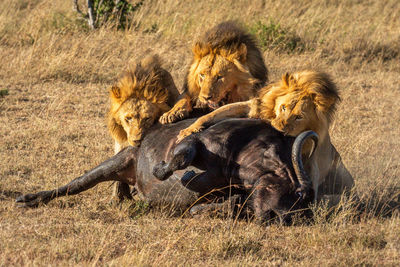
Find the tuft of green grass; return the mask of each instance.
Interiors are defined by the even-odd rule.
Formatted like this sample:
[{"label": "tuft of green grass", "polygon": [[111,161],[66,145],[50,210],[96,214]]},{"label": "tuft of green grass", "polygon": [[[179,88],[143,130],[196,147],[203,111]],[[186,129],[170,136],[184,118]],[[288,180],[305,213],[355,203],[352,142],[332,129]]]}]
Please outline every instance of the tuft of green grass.
[{"label": "tuft of green grass", "polygon": [[56,11],[50,16],[42,21],[41,26],[41,31],[46,32],[58,33],[60,34],[68,32],[88,32],[89,28],[84,18],[80,18],[75,16],[69,16],[66,12],[62,12]]},{"label": "tuft of green grass", "polygon": [[142,200],[136,200],[129,206],[128,211],[128,216],[132,219],[136,220],[138,219],[149,212],[150,208],[149,203]]},{"label": "tuft of green grass", "polygon": [[271,19],[266,23],[259,21],[249,27],[249,31],[256,36],[259,40],[261,47],[265,50],[275,50],[275,51],[291,53],[296,52],[300,52],[304,50],[305,46],[300,37],[293,32],[287,29],[274,21]]},{"label": "tuft of green grass", "polygon": [[1,90],[0,91],[0,97],[3,97],[9,94],[9,93],[8,89],[3,89]]},{"label": "tuft of green grass", "polygon": [[94,0],[94,11],[96,19],[96,27],[101,26],[110,23],[114,25],[119,29],[125,29],[131,24],[134,13],[143,5],[143,1],[139,1],[134,4],[129,3],[129,1],[123,0],[117,2],[112,0]]}]

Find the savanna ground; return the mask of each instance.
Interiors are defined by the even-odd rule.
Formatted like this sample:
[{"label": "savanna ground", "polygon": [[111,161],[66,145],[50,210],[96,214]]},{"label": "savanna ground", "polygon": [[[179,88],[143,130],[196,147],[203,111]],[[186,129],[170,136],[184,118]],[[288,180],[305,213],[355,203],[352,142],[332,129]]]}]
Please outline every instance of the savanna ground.
[{"label": "savanna ground", "polygon": [[[381,209],[388,203],[399,203],[400,181],[400,4],[399,0],[365,1],[354,0],[342,1],[180,1],[176,0],[146,1],[134,12],[128,28],[119,31],[110,24],[91,31],[72,9],[72,1],[54,0],[2,0],[0,4],[0,205],[0,265],[191,265],[331,265],[398,265],[400,261],[400,219],[396,210]],[[324,216],[330,211],[323,207],[314,208],[316,222],[288,227],[273,225],[265,228],[250,221],[211,216],[196,218],[175,216],[164,207],[149,210],[143,204],[125,203],[120,206],[109,205],[110,183],[102,184],[77,196],[61,198],[36,209],[23,209],[15,206],[14,199],[20,194],[57,187],[88,170],[113,154],[113,143],[107,132],[105,118],[108,107],[108,88],[128,65],[142,55],[151,52],[158,52],[180,87],[191,56],[190,47],[193,39],[206,29],[225,19],[236,19],[257,36],[272,80],[278,79],[284,72],[309,68],[326,71],[331,74],[341,90],[342,99],[331,133],[333,141],[356,181],[356,192],[367,207],[360,213],[348,202],[343,202],[343,208],[329,217]]]}]

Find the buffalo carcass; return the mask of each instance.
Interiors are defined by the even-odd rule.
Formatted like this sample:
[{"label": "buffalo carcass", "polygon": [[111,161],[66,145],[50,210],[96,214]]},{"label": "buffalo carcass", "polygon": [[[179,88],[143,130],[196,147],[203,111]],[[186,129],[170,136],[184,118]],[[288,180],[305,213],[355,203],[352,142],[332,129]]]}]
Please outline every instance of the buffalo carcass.
[{"label": "buffalo carcass", "polygon": [[[246,119],[230,119],[221,122],[200,133],[192,135],[176,145],[176,137],[180,131],[191,124],[194,120],[187,120],[169,125],[156,125],[149,130],[139,147],[128,147],[91,170],[58,189],[23,195],[17,198],[16,202],[22,206],[36,206],[40,203],[46,203],[57,197],[77,194],[105,181],[119,181],[134,186],[142,199],[147,200],[150,204],[167,203],[183,210],[195,203],[210,200],[211,196],[221,196],[240,195],[255,212],[256,217],[261,220],[266,219],[273,213],[285,221],[291,211],[305,207],[313,200],[313,193],[309,178],[302,168],[300,152],[304,141],[310,137],[315,143],[317,138],[314,132],[306,132],[295,139],[285,136],[260,120]],[[152,175],[153,169],[159,178],[170,178],[165,181],[161,181]],[[165,161],[173,163],[165,165]]]}]

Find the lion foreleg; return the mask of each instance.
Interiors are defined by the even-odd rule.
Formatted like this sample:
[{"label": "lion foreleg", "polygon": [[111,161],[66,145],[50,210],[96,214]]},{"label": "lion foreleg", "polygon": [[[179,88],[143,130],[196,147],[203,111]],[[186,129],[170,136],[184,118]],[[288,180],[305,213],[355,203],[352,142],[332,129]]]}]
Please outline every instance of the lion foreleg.
[{"label": "lion foreleg", "polygon": [[[320,174],[319,167],[317,161],[312,159],[311,165],[309,171],[310,169],[310,175],[313,187],[314,193],[314,202],[316,203],[318,199],[318,189],[321,181],[320,180]],[[315,157],[314,155],[313,159]]]},{"label": "lion foreleg", "polygon": [[350,173],[344,165],[340,156],[335,150],[334,160],[333,161],[326,178],[325,181],[328,193],[333,194],[341,194],[344,192],[349,193],[354,186],[354,180]]},{"label": "lion foreleg", "polygon": [[123,149],[124,146],[125,145],[116,141],[114,143],[114,155],[118,153]]},{"label": "lion foreleg", "polygon": [[194,133],[202,131],[205,128],[216,123],[225,119],[230,118],[248,117],[252,103],[252,99],[248,101],[234,103],[225,105],[208,114],[203,116],[198,119],[191,125],[188,128],[181,130],[178,136],[177,141],[178,143],[186,137]]}]

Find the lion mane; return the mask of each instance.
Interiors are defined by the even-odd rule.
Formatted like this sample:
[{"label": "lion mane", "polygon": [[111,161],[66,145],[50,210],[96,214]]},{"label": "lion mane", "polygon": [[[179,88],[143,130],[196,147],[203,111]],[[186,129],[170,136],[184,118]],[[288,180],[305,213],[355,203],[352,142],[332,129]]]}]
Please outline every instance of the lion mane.
[{"label": "lion mane", "polygon": [[[161,66],[161,61],[158,55],[151,55],[144,58],[138,63],[130,67],[122,76],[117,83],[112,86],[110,90],[110,99],[111,105],[107,116],[109,132],[116,142],[122,144],[128,141],[127,131],[124,130],[121,119],[116,114],[124,108],[135,107],[141,108],[143,105],[135,105],[128,102],[144,102],[151,103],[154,108],[150,112],[155,113],[150,115],[158,118],[160,109],[163,112],[167,111],[171,105],[175,102],[179,94],[175,86],[174,82],[170,73]],[[126,110],[141,115],[140,110]]]},{"label": "lion mane", "polygon": [[[285,132],[283,128],[288,124],[292,123],[297,125],[289,125],[288,129],[291,129],[295,134],[288,132],[285,133],[295,136],[297,135],[296,127],[301,127],[301,130],[313,130],[320,134],[324,131],[327,131],[333,119],[335,111],[340,100],[337,87],[328,74],[321,72],[306,70],[307,71],[296,72],[292,74],[286,73],[279,82],[273,83],[261,89],[256,104],[252,109],[250,117],[257,117],[270,122],[278,129]],[[315,113],[315,116],[310,116],[310,113]],[[299,116],[304,117],[299,120]]]},{"label": "lion mane", "polygon": [[111,87],[110,94],[111,101],[117,105],[112,107],[116,107],[125,101],[130,98],[144,99],[154,103],[166,103],[169,99],[170,93],[167,88],[161,87],[165,73],[165,71],[161,66],[159,55],[153,55],[145,58],[137,64],[131,67],[125,72],[120,80],[114,85]]}]

